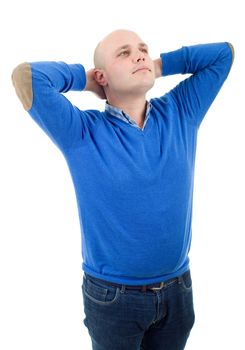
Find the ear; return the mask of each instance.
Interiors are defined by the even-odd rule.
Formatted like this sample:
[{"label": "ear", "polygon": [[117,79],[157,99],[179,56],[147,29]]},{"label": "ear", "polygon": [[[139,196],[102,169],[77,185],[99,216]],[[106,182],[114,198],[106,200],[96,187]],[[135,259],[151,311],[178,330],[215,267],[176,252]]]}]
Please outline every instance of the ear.
[{"label": "ear", "polygon": [[98,84],[102,86],[106,86],[107,85],[107,81],[106,79],[104,70],[96,68],[94,70],[94,78]]}]

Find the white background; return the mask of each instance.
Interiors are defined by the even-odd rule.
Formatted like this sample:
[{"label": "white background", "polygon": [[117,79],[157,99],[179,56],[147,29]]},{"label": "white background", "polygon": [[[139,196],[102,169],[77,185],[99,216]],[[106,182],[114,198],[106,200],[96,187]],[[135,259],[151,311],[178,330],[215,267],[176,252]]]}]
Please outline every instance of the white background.
[{"label": "white background", "polygon": [[[228,41],[235,46],[236,56],[232,71],[202,124],[199,133],[196,161],[192,248],[190,253],[193,282],[196,322],[188,342],[187,350],[245,349],[244,332],[244,261],[243,236],[245,232],[244,216],[245,172],[243,167],[245,146],[244,135],[244,64],[245,60],[244,33],[244,12],[240,1],[191,0],[179,1],[104,1],[98,0],[82,1],[68,0],[17,1],[9,0],[1,5],[0,14],[1,51],[0,56],[0,87],[1,109],[0,140],[1,161],[0,202],[0,349],[5,350],[22,349],[29,350],[70,349],[74,350],[91,349],[89,336],[83,322],[84,315],[81,288],[82,279],[80,230],[75,195],[68,168],[61,153],[23,109],[15,94],[11,81],[11,74],[14,67],[24,61],[55,60],[70,63],[82,63],[86,69],[92,68],[92,56],[94,48],[100,39],[114,29],[123,28],[135,30],[150,45],[152,58],[157,58],[161,52],[171,51],[185,45],[213,42]],[[68,93],[69,98],[82,109],[92,108],[104,110],[104,103],[91,94],[83,92]],[[160,96],[185,77],[179,75],[159,79],[147,97]]]}]

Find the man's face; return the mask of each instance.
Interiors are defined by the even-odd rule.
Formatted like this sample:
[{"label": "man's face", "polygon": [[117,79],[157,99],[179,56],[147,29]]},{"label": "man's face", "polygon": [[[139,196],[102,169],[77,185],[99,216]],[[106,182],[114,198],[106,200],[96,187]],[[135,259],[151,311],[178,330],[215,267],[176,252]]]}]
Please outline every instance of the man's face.
[{"label": "man's face", "polygon": [[112,33],[104,39],[101,43],[98,53],[100,56],[100,63],[102,64],[103,80],[101,80],[103,86],[108,91],[119,96],[131,94],[138,95],[144,94],[154,85],[155,79],[154,63],[153,62],[149,55],[147,45],[140,39],[138,35],[133,32],[124,30],[120,30]]}]

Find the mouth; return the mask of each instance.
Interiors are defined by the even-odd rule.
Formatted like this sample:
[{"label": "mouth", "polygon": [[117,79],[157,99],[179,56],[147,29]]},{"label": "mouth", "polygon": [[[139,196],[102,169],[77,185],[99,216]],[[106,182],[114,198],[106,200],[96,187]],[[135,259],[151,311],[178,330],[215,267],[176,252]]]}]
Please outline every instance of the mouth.
[{"label": "mouth", "polygon": [[132,74],[135,74],[136,72],[143,71],[147,71],[151,72],[151,71],[148,67],[142,66],[144,67],[140,67],[135,70]]}]

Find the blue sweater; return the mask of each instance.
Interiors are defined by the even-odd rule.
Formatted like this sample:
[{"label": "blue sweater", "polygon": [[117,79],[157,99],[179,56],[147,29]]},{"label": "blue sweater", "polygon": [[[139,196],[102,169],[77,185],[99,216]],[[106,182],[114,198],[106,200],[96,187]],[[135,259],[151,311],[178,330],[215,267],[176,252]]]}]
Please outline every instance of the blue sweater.
[{"label": "blue sweater", "polygon": [[63,62],[39,62],[31,63],[33,97],[32,106],[28,111],[31,116],[48,135],[61,151],[68,165],[75,189],[82,236],[83,271],[95,277],[114,282],[134,285],[164,281],[185,272],[189,267],[188,254],[191,242],[191,233],[194,165],[198,127],[230,71],[233,56],[231,46],[225,42],[184,47],[175,51],[161,54],[163,67],[162,76],[190,73],[192,74],[163,96],[151,99],[148,104],[148,110],[143,129],[139,128],[135,122],[121,110],[107,106],[104,111],[92,110],[81,110],[72,104],[63,94],[70,90],[82,91],[86,84],[86,72],[81,64],[67,64]]}]

